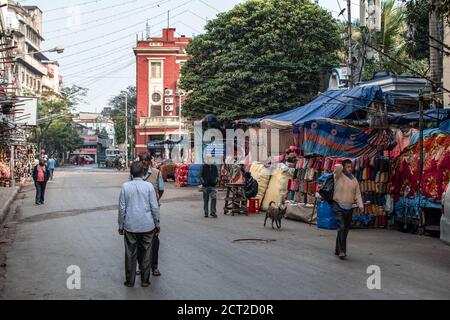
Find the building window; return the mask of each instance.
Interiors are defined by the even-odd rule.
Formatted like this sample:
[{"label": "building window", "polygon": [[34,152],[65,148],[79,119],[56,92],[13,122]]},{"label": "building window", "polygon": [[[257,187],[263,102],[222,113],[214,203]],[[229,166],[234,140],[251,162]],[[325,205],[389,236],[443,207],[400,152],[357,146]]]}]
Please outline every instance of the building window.
[{"label": "building window", "polygon": [[162,106],[151,106],[151,117],[158,117],[162,116]]},{"label": "building window", "polygon": [[162,76],[161,71],[161,66],[162,66],[161,62],[151,62],[151,78],[154,79],[161,79]]},{"label": "building window", "polygon": [[22,76],[21,81],[22,79],[22,84],[26,83],[25,82],[25,74],[26,73],[22,72]]},{"label": "building window", "polygon": [[157,103],[161,101],[161,97],[162,98],[160,93],[155,92],[155,93],[152,94],[152,102]]}]

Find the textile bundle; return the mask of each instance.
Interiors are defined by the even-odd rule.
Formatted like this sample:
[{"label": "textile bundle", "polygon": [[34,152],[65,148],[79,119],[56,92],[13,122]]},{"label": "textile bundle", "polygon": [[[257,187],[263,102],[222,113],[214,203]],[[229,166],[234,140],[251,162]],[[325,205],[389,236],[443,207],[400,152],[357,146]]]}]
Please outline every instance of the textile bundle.
[{"label": "textile bundle", "polygon": [[[440,200],[444,191],[450,180],[450,134],[441,133],[427,137],[423,142],[424,150],[424,159],[422,184],[420,193],[427,198],[435,201]],[[403,196],[414,196],[419,190],[420,164],[419,160],[420,156],[420,144],[418,143],[404,150],[404,152],[398,157],[394,163],[392,175],[393,189],[392,191],[397,199]]]},{"label": "textile bundle", "polygon": [[364,130],[354,126],[348,125],[341,121],[337,121],[329,119],[320,119],[306,122],[295,127],[293,131],[295,138],[295,143],[300,146],[305,155],[337,156],[341,157],[356,158],[363,155],[374,155],[377,150],[381,150],[392,149],[396,143],[394,135],[391,130],[380,130],[372,129]]}]

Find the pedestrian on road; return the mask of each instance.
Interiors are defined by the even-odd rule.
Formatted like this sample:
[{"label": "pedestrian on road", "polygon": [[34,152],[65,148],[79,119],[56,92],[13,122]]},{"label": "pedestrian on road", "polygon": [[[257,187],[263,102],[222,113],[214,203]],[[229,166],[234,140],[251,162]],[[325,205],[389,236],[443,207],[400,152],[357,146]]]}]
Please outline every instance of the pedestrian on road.
[{"label": "pedestrian on road", "polygon": [[126,280],[124,285],[128,287],[133,287],[135,283],[137,261],[140,260],[141,287],[148,287],[150,283],[151,251],[154,234],[160,232],[159,222],[160,216],[160,212],[156,193],[152,184],[143,180],[144,170],[142,162],[134,162],[131,166],[131,173],[134,180],[126,182],[122,186],[119,201],[119,213],[118,217],[119,231],[119,235],[124,235],[125,253],[125,272]]},{"label": "pedestrian on road", "polygon": [[[159,206],[160,206],[160,200],[164,192],[164,182],[162,176],[160,172],[156,167],[156,163],[153,157],[147,152],[140,155],[139,159],[143,165],[145,174],[142,180],[150,182],[153,186],[156,192]],[[153,276],[161,276],[161,273],[158,268],[159,252],[160,241],[158,232],[156,232],[153,239],[152,244],[152,258],[151,267]]]},{"label": "pedestrian on road", "polygon": [[[208,219],[209,212],[212,218],[217,218],[216,211],[217,193],[217,189],[216,187],[218,182],[219,174],[217,166],[214,164],[211,156],[207,154],[206,159],[206,163],[203,164],[200,170],[200,182],[202,186],[203,195],[204,211],[204,217]],[[211,197],[211,206],[209,211],[209,200]]]},{"label": "pedestrian on road", "polygon": [[50,173],[50,180],[53,180],[53,177],[54,171],[56,167],[56,161],[52,156],[48,161],[48,166]]},{"label": "pedestrian on road", "polygon": [[33,171],[33,178],[35,185],[36,191],[35,204],[37,205],[44,204],[44,197],[46,188],[47,180],[48,182],[50,176],[50,172],[48,166],[46,166],[45,161],[42,157],[34,168]]},{"label": "pedestrian on road", "polygon": [[346,246],[348,233],[351,225],[353,210],[358,207],[360,211],[364,210],[359,184],[353,173],[352,163],[349,159],[342,161],[342,164],[335,165],[334,176],[334,188],[332,209],[335,215],[338,229],[337,233],[335,253],[339,258],[344,259],[346,258],[347,254]]}]

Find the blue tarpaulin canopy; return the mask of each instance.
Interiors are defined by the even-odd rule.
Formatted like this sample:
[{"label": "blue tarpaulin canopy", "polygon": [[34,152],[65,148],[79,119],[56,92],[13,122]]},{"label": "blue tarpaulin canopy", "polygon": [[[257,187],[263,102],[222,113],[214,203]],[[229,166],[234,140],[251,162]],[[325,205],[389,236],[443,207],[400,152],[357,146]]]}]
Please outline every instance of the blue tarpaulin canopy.
[{"label": "blue tarpaulin canopy", "polygon": [[[424,111],[424,116],[423,118],[424,122],[434,122],[439,121],[441,122],[450,119],[450,109],[430,109]],[[404,114],[398,113],[389,113],[388,117],[390,123],[399,124],[407,124],[413,122],[419,122],[420,118],[419,112],[413,112]]]},{"label": "blue tarpaulin canopy", "polygon": [[326,118],[339,120],[348,118],[352,114],[358,110],[365,109],[375,100],[384,101],[382,91],[378,85],[363,87],[356,87],[349,89],[341,89],[327,90],[318,97],[309,103],[305,105],[279,114],[267,116],[260,119],[262,121],[273,121],[286,122],[292,125],[297,125],[304,122],[321,118]]}]

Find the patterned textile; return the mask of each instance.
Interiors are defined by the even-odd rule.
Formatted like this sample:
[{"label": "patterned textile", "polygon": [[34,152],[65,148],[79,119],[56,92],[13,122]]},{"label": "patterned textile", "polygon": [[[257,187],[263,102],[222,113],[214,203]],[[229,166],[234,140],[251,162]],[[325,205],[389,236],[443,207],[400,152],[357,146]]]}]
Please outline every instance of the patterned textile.
[{"label": "patterned textile", "polygon": [[363,155],[372,156],[376,154],[377,150],[383,150],[392,149],[395,145],[395,139],[392,130],[386,130],[364,129],[343,123],[345,122],[328,119],[319,119],[311,121],[305,122],[301,126],[293,128],[294,140],[300,146],[305,155],[320,155],[325,157],[334,156],[352,158],[356,158]]},{"label": "patterned textile", "polygon": [[[443,192],[450,181],[450,135],[442,133],[430,136],[424,140],[424,164],[421,194],[427,198],[433,200],[440,200]],[[392,174],[392,190],[397,199],[402,196],[414,196],[418,191],[420,168],[419,160],[420,154],[420,145],[418,143],[404,150],[394,163]]]}]

